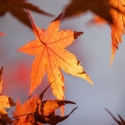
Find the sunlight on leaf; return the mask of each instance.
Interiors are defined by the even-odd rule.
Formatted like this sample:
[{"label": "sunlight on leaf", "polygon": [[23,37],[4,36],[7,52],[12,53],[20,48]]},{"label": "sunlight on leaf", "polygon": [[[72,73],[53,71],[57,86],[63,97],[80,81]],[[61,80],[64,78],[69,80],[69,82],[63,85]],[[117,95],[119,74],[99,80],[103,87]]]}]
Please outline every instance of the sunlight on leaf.
[{"label": "sunlight on leaf", "polygon": [[118,113],[118,116],[120,120],[117,120],[109,110],[105,108],[105,109],[111,116],[118,125],[125,125],[125,121]]},{"label": "sunlight on leaf", "polygon": [[11,121],[9,117],[8,118],[8,114],[4,108],[9,108],[15,105],[15,104],[12,98],[5,96],[7,95],[2,95],[1,92],[3,87],[2,84],[2,78],[3,66],[0,70],[0,123],[4,124],[9,123],[11,123]]},{"label": "sunlight on leaf", "polygon": [[67,7],[66,5],[64,12],[65,10],[64,18],[77,16],[86,12],[89,10],[91,11],[100,17],[106,20],[110,23],[113,23],[113,18],[110,12],[110,9],[116,9],[114,10],[119,11],[116,7],[111,4],[110,3],[108,0],[71,0],[71,1]]},{"label": "sunlight on leaf", "polygon": [[16,119],[13,121],[17,124],[15,125],[32,125],[29,123],[24,123],[26,116],[29,114],[36,112],[37,102],[37,96],[36,95],[26,101],[22,104],[21,103],[19,99],[17,100],[16,105],[15,112],[13,112],[13,116],[15,117],[12,117]]},{"label": "sunlight on leaf", "polygon": [[0,36],[5,36],[5,34],[1,32],[0,31]]},{"label": "sunlight on leaf", "polygon": [[16,110],[13,114],[13,115],[15,119],[13,122],[14,123],[16,123],[16,125],[30,125],[30,122],[33,125],[38,125],[38,123],[40,124],[44,123],[43,124],[49,123],[51,125],[55,125],[59,122],[61,122],[69,117],[72,112],[73,114],[73,111],[77,109],[77,107],[72,110],[69,115],[64,116],[60,116],[55,114],[56,109],[57,109],[64,105],[69,104],[76,104],[75,102],[66,100],[45,100],[43,101],[44,94],[49,87],[50,85],[46,87],[48,88],[45,88],[41,94],[37,96],[38,95],[36,95],[28,100],[26,101],[21,105],[19,99],[16,104],[16,109],[14,110]]},{"label": "sunlight on leaf", "polygon": [[64,83],[64,78],[60,69],[61,68],[66,72],[74,76],[77,76],[86,80],[90,83],[92,84],[92,82],[91,80],[80,64],[80,62],[76,59],[75,55],[74,55],[65,49],[66,47],[73,43],[73,42],[77,37],[83,33],[84,32],[78,32],[70,30],[65,30],[57,31],[59,30],[61,14],[55,20],[51,22],[46,31],[37,27],[37,32],[34,28],[34,31],[36,36],[36,40],[34,40],[28,43],[19,49],[18,50],[19,52],[23,52],[32,55],[36,55],[36,57],[32,65],[31,81],[31,85],[29,95],[29,97],[38,86],[41,82],[45,73],[46,70],[48,77],[50,83],[55,82],[50,86],[52,87],[52,91],[54,95],[57,99],[64,99],[64,93],[63,91],[65,90]]}]

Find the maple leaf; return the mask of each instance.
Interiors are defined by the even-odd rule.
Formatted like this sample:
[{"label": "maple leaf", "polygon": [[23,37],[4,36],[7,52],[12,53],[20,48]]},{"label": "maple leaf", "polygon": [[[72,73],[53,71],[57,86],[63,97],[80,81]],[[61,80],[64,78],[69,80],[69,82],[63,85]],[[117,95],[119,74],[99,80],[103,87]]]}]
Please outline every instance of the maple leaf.
[{"label": "maple leaf", "polygon": [[77,76],[81,78],[83,78],[92,84],[92,82],[91,80],[80,64],[80,63],[73,54],[68,51],[65,49],[64,48],[71,44],[79,35],[83,34],[83,32],[78,32],[70,30],[64,30],[58,31],[59,29],[61,14],[55,20],[51,22],[46,31],[43,30],[45,29],[36,28],[35,34],[36,36],[36,40],[34,40],[28,43],[19,49],[18,50],[19,52],[23,52],[32,55],[36,55],[36,57],[32,65],[31,80],[31,85],[29,95],[29,97],[41,82],[46,70],[48,76],[49,82],[52,83],[51,88],[52,86],[52,91],[54,95],[57,99],[64,99],[64,78],[60,69],[60,68],[64,70],[66,72],[75,76]]},{"label": "maple leaf", "polygon": [[31,28],[32,28],[31,22],[27,12],[26,9],[28,9],[35,12],[48,16],[53,16],[53,15],[46,12],[40,9],[36,6],[31,3],[28,3],[27,0],[0,0],[0,16],[3,16],[6,12],[10,12],[11,14],[23,23],[25,24]]},{"label": "maple leaf", "polygon": [[62,121],[69,117],[70,115],[77,107],[72,110],[70,114],[63,117],[64,116],[61,116],[55,115],[55,110],[61,106],[67,104],[76,104],[75,102],[64,100],[48,100],[42,101],[44,94],[51,84],[38,96],[35,96],[31,98],[25,102],[21,105],[19,99],[16,104],[16,109],[14,110],[17,110],[13,113],[14,117],[12,118],[17,118],[12,122],[16,124],[14,125],[30,125],[30,122],[33,125],[39,125],[43,123],[44,124],[48,123],[52,125],[56,125],[57,123]]},{"label": "maple leaf", "polygon": [[[65,100],[44,100],[43,102],[43,98],[44,94],[46,91],[50,86],[51,85],[53,84],[51,83],[37,98],[36,101],[36,106],[37,104],[36,109],[34,113],[34,114],[39,115],[41,115],[45,117],[54,116],[55,114],[55,110],[65,105],[66,104],[76,104],[76,103],[71,101]],[[61,111],[64,112],[64,111],[65,110]]]},{"label": "maple leaf", "polygon": [[118,125],[125,125],[125,121],[118,113],[118,117],[121,119],[119,120],[117,120],[109,110],[105,108],[106,111],[108,112]]},{"label": "maple leaf", "polygon": [[[15,104],[12,98],[6,96],[1,94],[0,97],[0,123],[4,125],[8,123],[11,123],[12,122],[8,116],[8,115],[5,109],[3,108],[9,108],[15,105]],[[3,87],[2,84],[2,78],[3,66],[0,70],[0,94],[1,92]]]},{"label": "maple leaf", "polygon": [[65,8],[64,12],[65,10],[64,18],[76,16],[88,11],[89,10],[91,11],[102,18],[106,20],[110,23],[113,23],[113,19],[111,13],[110,14],[110,9],[116,9],[114,10],[119,11],[116,7],[112,6],[108,0],[76,0],[78,1],[74,0],[71,0],[71,1],[67,7],[65,7]]},{"label": "maple leaf", "polygon": [[[58,123],[63,121],[69,117],[78,107],[74,108],[69,114],[69,115],[64,116],[54,115],[51,116],[51,115],[48,117],[46,117],[44,118],[46,122],[44,122],[45,124],[48,123],[51,125],[55,125],[58,124]],[[37,124],[38,122],[41,123],[41,119],[42,117],[40,115],[38,116],[39,115],[35,116],[32,114],[28,114],[24,122],[25,123],[29,123],[29,122],[33,125],[39,125]],[[43,121],[42,122],[43,124]]]},{"label": "maple leaf", "polygon": [[[113,22],[115,22],[109,26],[111,26],[111,34],[112,42],[111,40],[112,46],[112,48],[110,60],[110,65],[111,65],[114,59],[115,54],[117,49],[118,49],[119,43],[123,42],[122,41],[122,34],[124,34],[125,20],[125,14],[124,16],[125,10],[125,2],[122,0],[110,0],[110,4],[111,4],[116,7],[121,11],[121,13],[113,9],[110,10],[111,14],[113,18]],[[91,20],[95,23],[107,23],[106,20],[103,19],[97,16],[96,16]]]},{"label": "maple leaf", "polygon": [[0,36],[5,36],[5,34],[1,32],[0,31]]},{"label": "maple leaf", "polygon": [[[32,125],[30,123],[26,124],[24,122],[25,119],[27,114],[30,113],[32,113],[34,108],[34,103],[32,103],[36,100],[35,99],[34,97],[26,101],[22,104],[21,104],[19,100],[16,102],[16,109],[14,110],[17,110],[13,113],[15,120],[14,119],[13,123],[16,123],[16,125]],[[36,106],[36,103],[35,104]]]}]

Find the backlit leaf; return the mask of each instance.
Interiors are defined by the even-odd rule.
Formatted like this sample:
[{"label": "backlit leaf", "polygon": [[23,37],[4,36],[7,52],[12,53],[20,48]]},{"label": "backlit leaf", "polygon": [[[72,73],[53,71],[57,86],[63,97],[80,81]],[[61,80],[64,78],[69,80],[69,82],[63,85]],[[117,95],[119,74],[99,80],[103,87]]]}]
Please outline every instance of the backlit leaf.
[{"label": "backlit leaf", "polygon": [[2,95],[1,92],[3,87],[2,84],[2,78],[3,66],[0,70],[0,123],[2,124],[11,123],[12,122],[8,116],[8,115],[5,109],[3,108],[9,108],[15,105],[15,104],[12,98],[5,96],[7,95]]},{"label": "backlit leaf", "polygon": [[0,69],[0,94],[1,92],[3,87],[2,86],[2,79],[3,67]]},{"label": "backlit leaf", "polygon": [[0,31],[0,36],[5,36],[5,34],[1,32]]},{"label": "backlit leaf", "polygon": [[125,125],[125,121],[118,113],[118,116],[120,120],[117,120],[109,110],[105,108],[105,109],[111,116],[118,125]]},{"label": "backlit leaf", "polygon": [[71,44],[72,44],[75,39],[76,38],[84,32],[78,32],[70,30],[65,30],[57,31],[59,30],[61,14],[55,20],[51,22],[46,31],[42,29],[42,30],[39,28],[37,28],[37,32],[34,28],[34,31],[36,36],[36,40],[34,40],[28,43],[19,49],[18,51],[26,53],[32,55],[36,55],[36,57],[32,65],[31,81],[31,85],[29,94],[30,96],[33,92],[41,82],[46,70],[48,76],[49,82],[52,83],[51,88],[52,86],[52,91],[54,95],[57,99],[64,99],[64,93],[63,91],[65,90],[64,83],[64,78],[60,69],[60,68],[64,70],[66,72],[74,76],[77,76],[86,80],[90,83],[92,84],[92,82],[91,80],[80,64],[80,62],[76,59],[75,55],[74,55],[65,49],[63,49]]},{"label": "backlit leaf", "polygon": [[[111,65],[114,59],[115,54],[117,49],[118,49],[119,43],[123,42],[122,41],[122,34],[124,34],[125,28],[124,30],[125,26],[125,14],[124,16],[125,10],[125,1],[123,0],[110,0],[110,3],[114,6],[118,8],[122,13],[120,13],[117,11],[113,9],[110,10],[112,11],[110,11],[113,18],[113,20],[114,24],[109,25],[111,26],[111,36],[112,40],[111,42],[112,46],[112,50],[110,60],[110,65]],[[97,16],[95,16],[93,20],[94,23],[106,23],[106,21],[101,18]]]},{"label": "backlit leaf", "polygon": [[44,124],[49,123],[51,125],[56,125],[57,123],[62,121],[69,117],[70,115],[77,107],[72,110],[69,115],[64,116],[60,116],[55,114],[56,109],[57,109],[64,105],[69,104],[76,104],[76,103],[71,101],[65,100],[44,100],[43,102],[43,98],[44,94],[49,87],[50,85],[46,88],[45,88],[41,94],[37,96],[35,96],[31,98],[25,102],[21,105],[19,100],[18,102],[17,100],[16,106],[16,110],[13,114],[15,119],[13,122],[14,123],[16,123],[16,125],[30,125],[30,124],[34,125],[38,125],[43,123]]}]

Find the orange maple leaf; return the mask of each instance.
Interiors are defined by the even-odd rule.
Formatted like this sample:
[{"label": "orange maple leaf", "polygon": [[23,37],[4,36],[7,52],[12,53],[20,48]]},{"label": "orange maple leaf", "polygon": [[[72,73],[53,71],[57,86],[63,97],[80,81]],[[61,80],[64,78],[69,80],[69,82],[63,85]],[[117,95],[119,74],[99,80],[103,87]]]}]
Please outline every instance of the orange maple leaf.
[{"label": "orange maple leaf", "polygon": [[[125,10],[125,1],[121,0],[110,0],[111,5],[112,5],[120,10],[119,11],[119,12],[113,9],[109,10],[111,11],[111,16],[112,14],[114,24],[111,24],[111,29],[112,45],[112,50],[110,60],[110,65],[111,65],[114,59],[115,54],[117,49],[118,49],[119,43],[123,42],[122,41],[122,34],[124,34],[125,20],[125,14],[124,16]],[[93,20],[95,24],[96,23],[107,23],[106,20],[103,19],[97,16],[95,16]]]},{"label": "orange maple leaf", "polygon": [[[55,119],[55,121],[53,121],[54,122],[58,122],[57,123],[62,121],[69,117],[69,116],[71,113],[67,116],[61,117],[63,116],[58,116],[55,114],[55,110],[59,108],[60,108],[60,106],[68,104],[76,104],[76,103],[71,101],[65,100],[44,100],[43,102],[43,98],[44,94],[51,84],[39,95],[36,95],[28,100],[26,101],[21,105],[19,99],[16,104],[16,109],[14,110],[17,110],[13,113],[14,117],[12,118],[17,118],[12,122],[17,125],[22,125],[28,123],[28,125],[31,123],[31,124],[36,125],[39,121],[39,125],[41,123],[46,123],[44,124],[51,122],[52,122],[52,119],[53,116],[53,120]],[[73,112],[76,108],[71,111]]]},{"label": "orange maple leaf", "polygon": [[32,65],[31,81],[31,85],[29,94],[30,96],[33,92],[41,82],[46,70],[48,76],[49,82],[52,83],[51,88],[52,86],[52,91],[54,95],[57,99],[64,99],[64,79],[60,69],[61,68],[66,72],[75,76],[77,76],[85,79],[92,84],[92,82],[91,80],[80,64],[80,63],[73,54],[66,50],[64,48],[71,44],[77,37],[83,33],[84,32],[77,32],[70,30],[64,30],[58,31],[59,29],[60,23],[60,19],[62,14],[60,14],[55,20],[51,22],[46,31],[45,32],[43,28],[41,31],[41,29],[37,27],[35,32],[36,38],[36,40],[34,40],[28,43],[19,49],[18,51],[33,55],[36,55],[36,57]]}]

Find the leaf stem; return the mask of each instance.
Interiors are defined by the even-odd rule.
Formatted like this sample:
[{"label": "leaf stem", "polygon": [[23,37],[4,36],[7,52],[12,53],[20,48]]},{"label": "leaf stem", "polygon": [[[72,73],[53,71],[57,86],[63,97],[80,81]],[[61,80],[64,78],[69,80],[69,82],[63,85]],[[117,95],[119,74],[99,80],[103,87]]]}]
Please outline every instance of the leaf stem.
[{"label": "leaf stem", "polygon": [[41,41],[41,43],[45,45],[44,41],[43,43],[42,40],[40,38],[39,31],[38,33],[37,27],[33,18],[29,10],[27,8],[27,11],[29,15],[33,25],[32,24],[33,29],[35,29],[40,41]]}]

